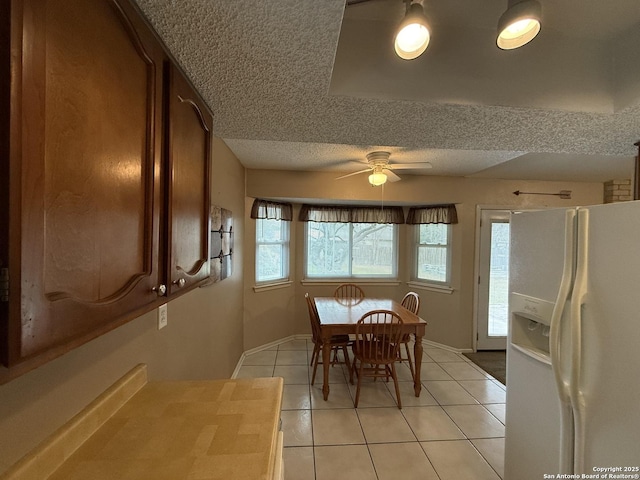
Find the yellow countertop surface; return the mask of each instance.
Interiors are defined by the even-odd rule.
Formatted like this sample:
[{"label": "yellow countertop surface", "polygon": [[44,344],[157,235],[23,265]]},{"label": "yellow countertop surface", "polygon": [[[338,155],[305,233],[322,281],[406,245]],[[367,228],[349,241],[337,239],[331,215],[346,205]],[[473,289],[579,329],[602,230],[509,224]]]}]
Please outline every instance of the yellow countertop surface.
[{"label": "yellow countertop surface", "polygon": [[167,381],[146,383],[89,436],[47,478],[54,480],[137,480],[141,479],[170,480],[187,479],[191,480],[220,479],[228,480],[271,479],[274,471],[283,387],[283,378],[257,378],[251,379],[199,381]]}]

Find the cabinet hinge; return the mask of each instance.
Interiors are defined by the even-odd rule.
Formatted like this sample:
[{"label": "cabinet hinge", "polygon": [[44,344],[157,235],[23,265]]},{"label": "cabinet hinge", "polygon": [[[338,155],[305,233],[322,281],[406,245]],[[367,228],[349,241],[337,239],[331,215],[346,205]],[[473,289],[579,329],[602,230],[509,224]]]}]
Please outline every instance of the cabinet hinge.
[{"label": "cabinet hinge", "polygon": [[9,269],[5,267],[6,268],[0,268],[0,302],[9,302]]}]

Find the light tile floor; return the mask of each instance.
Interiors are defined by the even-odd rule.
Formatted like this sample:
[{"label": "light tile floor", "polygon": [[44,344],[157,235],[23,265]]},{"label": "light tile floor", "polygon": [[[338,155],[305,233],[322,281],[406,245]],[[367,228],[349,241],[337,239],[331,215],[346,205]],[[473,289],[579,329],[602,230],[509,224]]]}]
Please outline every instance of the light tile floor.
[{"label": "light tile floor", "polygon": [[318,369],[314,385],[310,385],[312,369],[308,366],[313,346],[310,340],[298,339],[247,356],[236,377],[282,376],[285,383],[281,418],[284,435],[285,480],[394,480],[400,478],[404,480],[497,480],[503,478],[505,387],[462,355],[442,349],[425,347],[421,375],[423,390],[419,398],[414,397],[411,375],[406,363],[398,365],[403,407],[400,411],[396,406],[393,382],[363,380],[359,409],[352,407],[356,388],[349,384],[346,369],[339,364],[330,368],[330,398],[325,402],[322,395],[322,365]]}]

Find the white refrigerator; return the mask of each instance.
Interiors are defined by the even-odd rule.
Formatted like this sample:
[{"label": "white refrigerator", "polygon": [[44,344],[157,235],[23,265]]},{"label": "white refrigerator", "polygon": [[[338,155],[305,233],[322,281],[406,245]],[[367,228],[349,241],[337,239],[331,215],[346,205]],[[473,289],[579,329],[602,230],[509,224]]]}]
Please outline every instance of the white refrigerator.
[{"label": "white refrigerator", "polygon": [[640,201],[596,206],[517,213],[511,215],[510,291],[505,442],[505,480],[539,480],[565,474],[578,475],[570,478],[637,478],[640,473]]}]

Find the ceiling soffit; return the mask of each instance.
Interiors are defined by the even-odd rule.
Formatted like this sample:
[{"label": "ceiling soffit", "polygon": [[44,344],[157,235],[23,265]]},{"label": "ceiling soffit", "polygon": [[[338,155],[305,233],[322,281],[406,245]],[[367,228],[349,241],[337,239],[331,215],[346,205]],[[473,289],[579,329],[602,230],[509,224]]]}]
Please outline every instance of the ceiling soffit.
[{"label": "ceiling soffit", "polygon": [[[296,162],[295,146],[290,149],[285,145],[320,144],[365,147],[375,145],[406,151],[452,150],[554,154],[559,153],[610,156],[634,156],[640,115],[638,87],[620,76],[611,78],[610,70],[599,63],[610,47],[593,39],[594,51],[583,53],[575,69],[559,53],[577,50],[570,38],[555,58],[541,49],[554,46],[550,33],[529,44],[537,49],[519,49],[513,68],[492,42],[488,47],[476,45],[478,55],[461,66],[452,60],[435,68],[442,81],[433,80],[408,62],[393,67],[401,74],[393,73],[386,62],[394,62],[385,53],[363,54],[355,63],[356,54],[343,49],[342,40],[356,34],[346,29],[341,33],[345,11],[344,0],[303,1],[299,0],[229,2],[225,0],[136,0],[214,112],[214,133],[228,142],[243,164],[252,144],[281,145],[283,162]],[[611,30],[607,42],[617,43],[624,59],[636,55],[622,39],[610,37],[620,27],[603,18],[602,31]],[[640,79],[638,60],[620,66],[625,78]],[[553,74],[542,75],[526,58],[527,54],[546,61]],[[434,55],[444,61],[452,47],[438,46],[434,36]],[[344,23],[356,22],[355,6],[348,8]],[[594,67],[592,78],[577,73],[585,64]],[[332,158],[318,158],[315,169],[331,164]],[[545,85],[546,95],[533,89],[536,78]],[[505,2],[491,0],[492,10],[501,11]],[[396,0],[372,0],[371,4],[380,6]],[[459,5],[462,0],[429,3]],[[476,41],[486,28],[475,27]],[[351,60],[355,67],[351,71],[342,64]],[[452,24],[452,18],[443,18],[443,25]],[[507,74],[515,70],[520,82]],[[560,79],[562,64],[568,72]],[[466,1],[468,6],[486,2]],[[636,26],[637,18],[626,21]],[[380,23],[382,19],[366,19]]]}]

